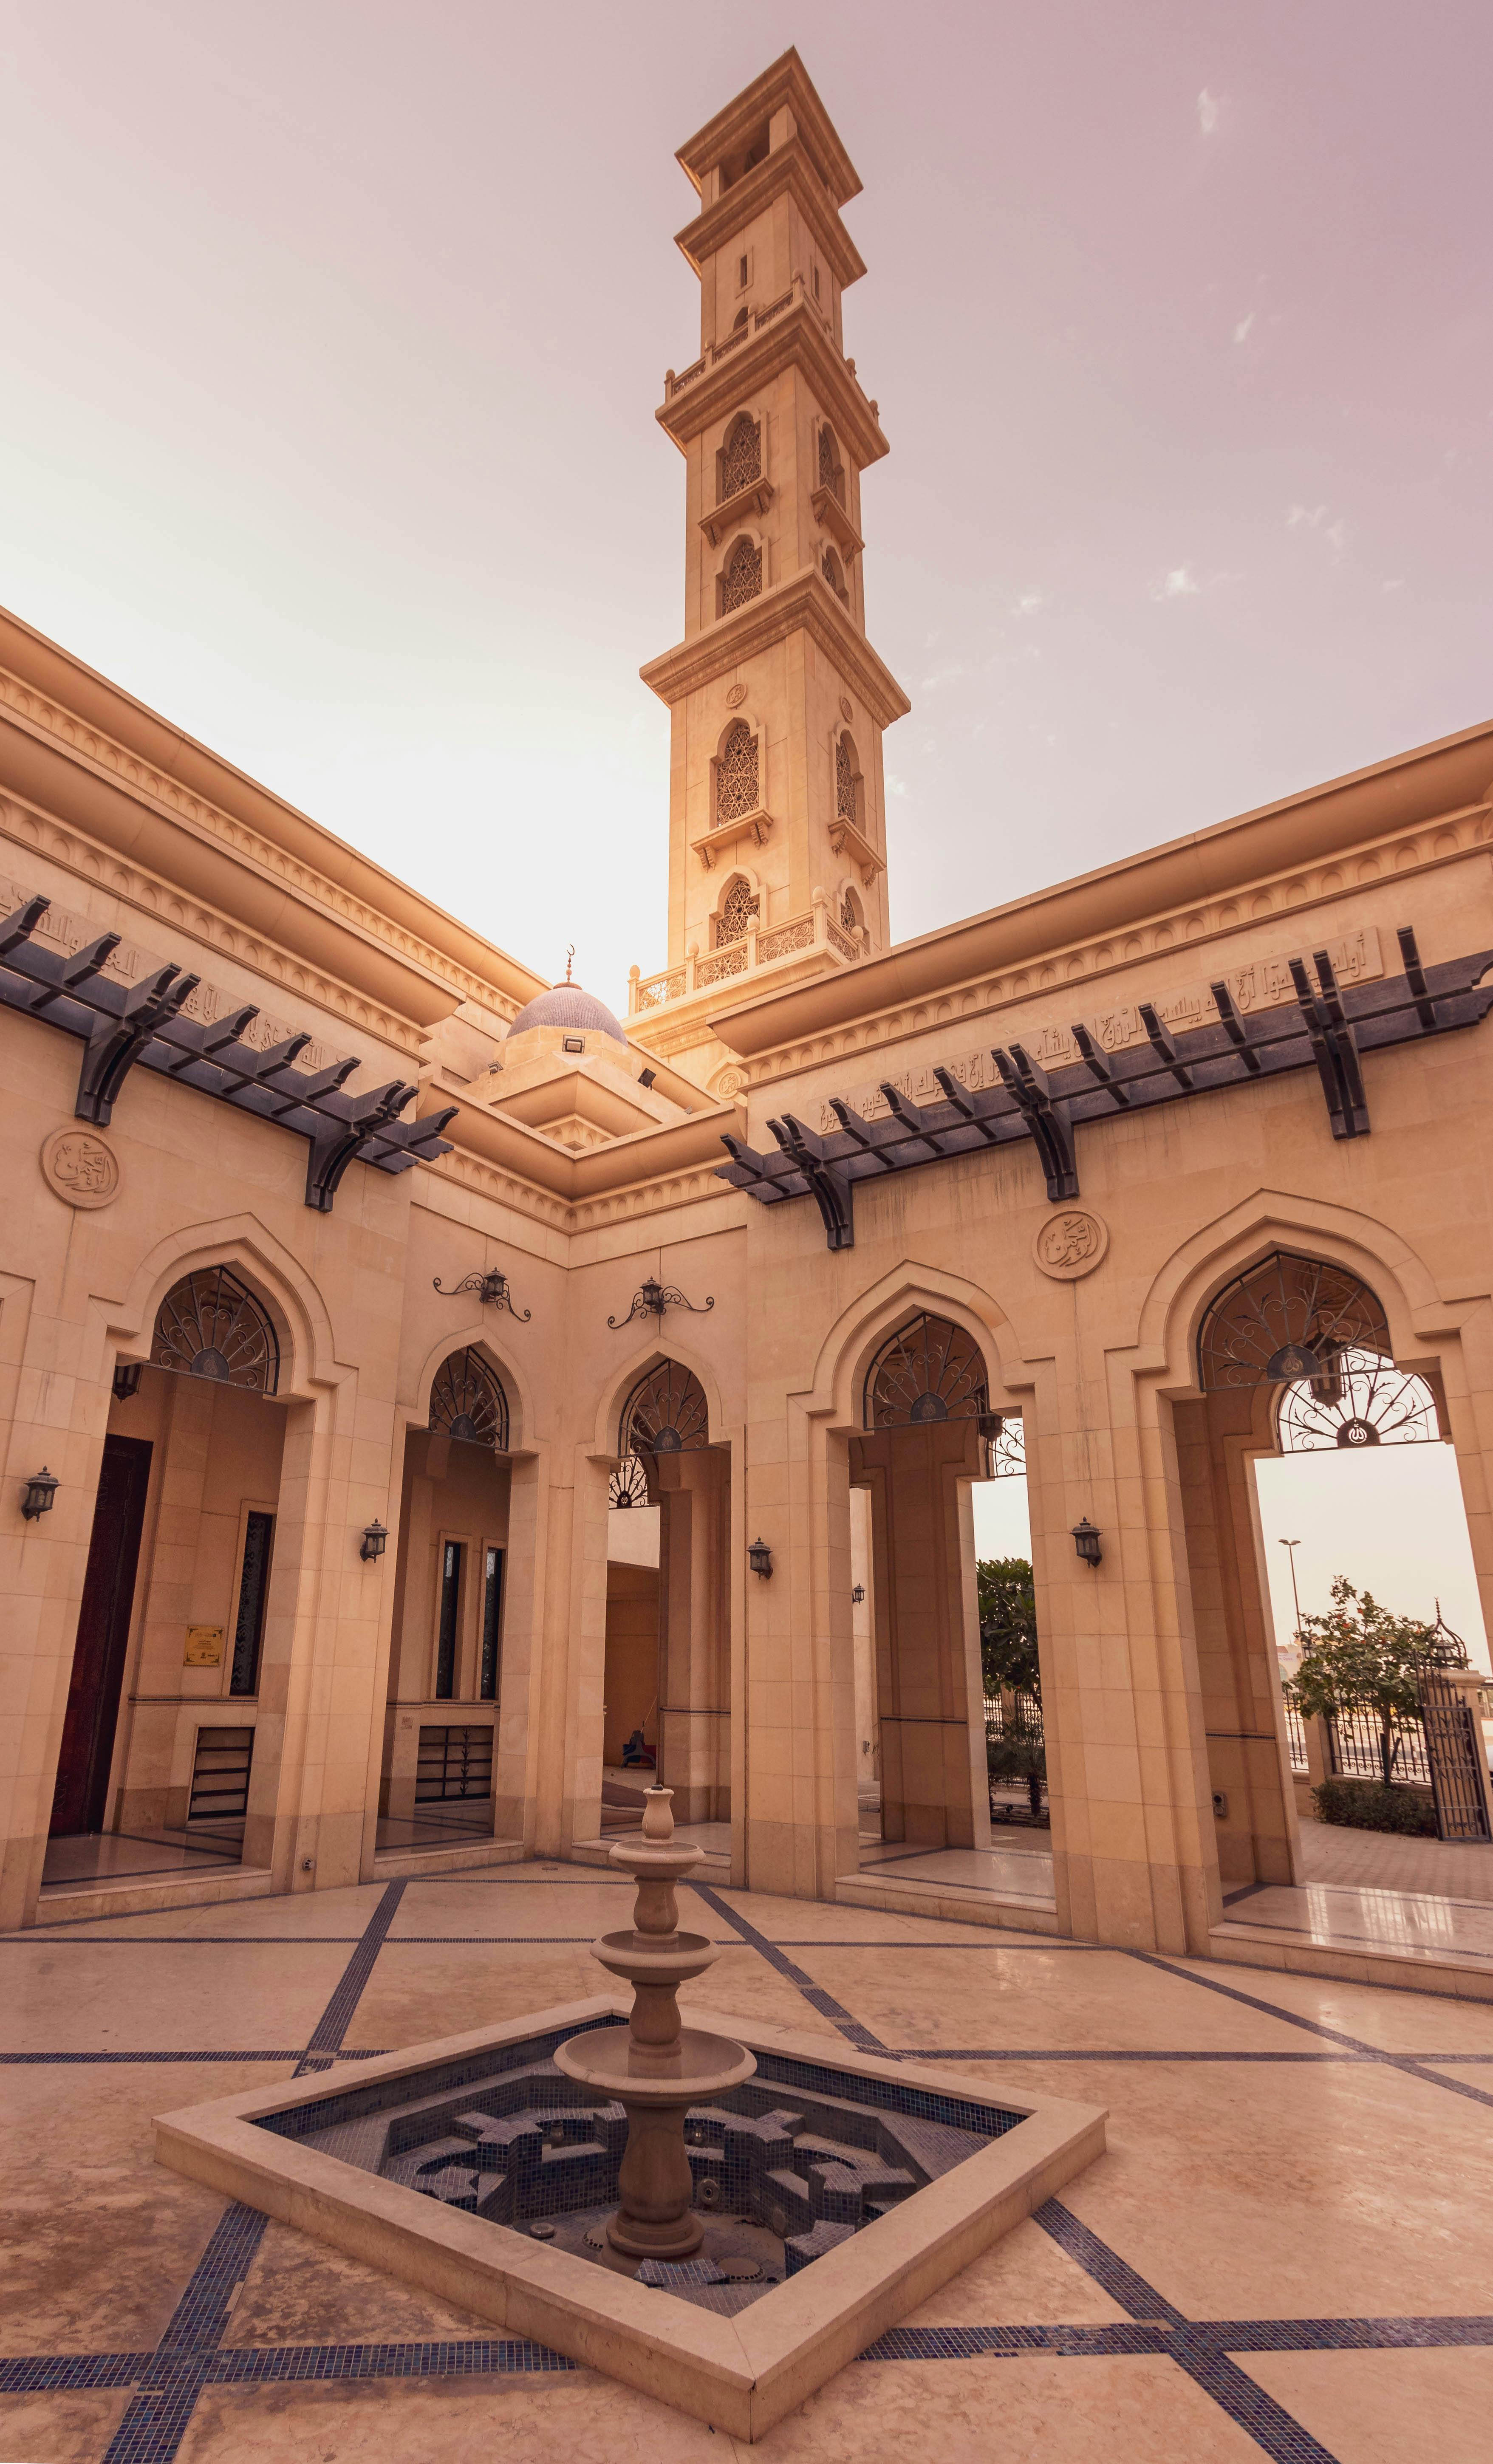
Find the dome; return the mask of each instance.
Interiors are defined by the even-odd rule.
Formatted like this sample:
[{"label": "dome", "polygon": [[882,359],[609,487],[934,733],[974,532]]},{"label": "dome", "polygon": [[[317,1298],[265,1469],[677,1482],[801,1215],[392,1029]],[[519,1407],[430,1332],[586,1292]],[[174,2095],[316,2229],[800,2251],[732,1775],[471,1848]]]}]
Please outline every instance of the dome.
[{"label": "dome", "polygon": [[509,1028],[510,1038],[534,1028],[544,1027],[604,1033],[626,1046],[626,1040],[620,1023],[602,1001],[585,992],[577,982],[562,982],[526,1003]]}]

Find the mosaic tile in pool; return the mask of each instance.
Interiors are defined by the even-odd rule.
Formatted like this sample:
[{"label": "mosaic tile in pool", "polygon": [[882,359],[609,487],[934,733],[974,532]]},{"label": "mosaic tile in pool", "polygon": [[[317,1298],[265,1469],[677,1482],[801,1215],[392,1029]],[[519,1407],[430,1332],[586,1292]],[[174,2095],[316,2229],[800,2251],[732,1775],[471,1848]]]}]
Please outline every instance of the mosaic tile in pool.
[{"label": "mosaic tile in pool", "polygon": [[707,2239],[697,2258],[681,2267],[625,2259],[606,2246],[601,2227],[618,2201],[617,2175],[627,2135],[622,2105],[597,2102],[555,2066],[552,2054],[571,2027],[305,2102],[263,2120],[258,2126],[477,2217],[516,2230],[721,2315],[734,2315],[1018,2124],[1020,2112],[763,2051],[755,2077],[687,2115],[686,2143],[694,2185],[692,2205],[707,2218]]}]

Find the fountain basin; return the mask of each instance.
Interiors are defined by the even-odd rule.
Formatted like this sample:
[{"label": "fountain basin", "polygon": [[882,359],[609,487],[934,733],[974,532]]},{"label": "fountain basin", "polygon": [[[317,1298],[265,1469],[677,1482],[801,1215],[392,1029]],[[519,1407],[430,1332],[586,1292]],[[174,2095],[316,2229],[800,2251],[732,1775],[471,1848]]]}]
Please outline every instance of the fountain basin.
[{"label": "fountain basin", "polygon": [[603,1936],[590,1947],[590,1955],[611,1973],[629,1982],[676,1985],[693,1981],[714,1964],[720,1954],[719,1946],[701,1935],[684,1932],[653,1939],[630,1929]]},{"label": "fountain basin", "polygon": [[686,2026],[677,2040],[677,2050],[658,2055],[636,2044],[627,2025],[590,2031],[557,2047],[553,2057],[558,2069],[605,2099],[614,2099],[628,2107],[685,2107],[705,2102],[752,2077],[757,2068],[756,2057],[738,2042]]}]

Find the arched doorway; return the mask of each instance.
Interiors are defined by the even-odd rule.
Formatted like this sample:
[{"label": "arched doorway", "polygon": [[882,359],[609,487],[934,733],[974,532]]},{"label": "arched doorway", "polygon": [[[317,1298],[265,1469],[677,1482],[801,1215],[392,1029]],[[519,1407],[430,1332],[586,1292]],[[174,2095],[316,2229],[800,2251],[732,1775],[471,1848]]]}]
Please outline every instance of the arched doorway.
[{"label": "arched doorway", "polygon": [[873,1699],[882,1840],[931,1849],[986,1847],[990,1838],[971,1484],[984,1476],[991,1420],[984,1356],[969,1332],[945,1317],[920,1310],[907,1317],[878,1347],[865,1372],[861,1396],[862,1433],[851,1439],[852,1575],[867,1595],[860,1630],[871,1647],[871,1663],[856,1691]]},{"label": "arched doorway", "polygon": [[[232,1865],[244,1857],[281,1473],[280,1340],[267,1305],[231,1266],[216,1264],[180,1278],[160,1302],[146,1360],[121,1364],[115,1374],[53,1802],[46,1881],[53,1886]],[[266,1838],[251,1860],[269,1861]]]},{"label": "arched doorway", "polygon": [[472,1346],[457,1348],[439,1364],[431,1382],[427,1424],[406,1434],[376,1847],[381,1851],[449,1848],[494,1828],[494,1767],[502,1686],[502,1644],[510,1498],[510,1405],[503,1380],[484,1353]]},{"label": "arched doorway", "polygon": [[[1304,1723],[1288,1701],[1298,1615],[1328,1611],[1331,1578],[1338,1574],[1400,1616],[1435,1621],[1438,1591],[1461,1575],[1458,1605],[1477,1603],[1464,1515],[1436,1366],[1397,1366],[1386,1311],[1373,1287],[1344,1265],[1282,1248],[1237,1276],[1213,1298],[1197,1331],[1197,1375],[1204,1399],[1174,1407],[1219,1872],[1225,1902],[1266,1886],[1322,1880],[1313,1789],[1334,1776],[1370,1776],[1376,1767],[1374,1722],[1353,1710],[1331,1722]],[[1420,1793],[1430,1822],[1433,1780],[1422,1722],[1410,1717],[1396,1782]],[[1446,1727],[1472,1735],[1471,1723],[1456,1718]]]},{"label": "arched doorway", "polygon": [[617,1462],[609,1482],[603,1823],[615,1829],[641,1819],[642,1789],[655,1777],[672,1790],[675,1823],[696,1829],[730,1819],[729,1454],[711,1441],[708,1399],[698,1379],[685,1365],[666,1357],[652,1364],[629,1389],[619,1415]]}]

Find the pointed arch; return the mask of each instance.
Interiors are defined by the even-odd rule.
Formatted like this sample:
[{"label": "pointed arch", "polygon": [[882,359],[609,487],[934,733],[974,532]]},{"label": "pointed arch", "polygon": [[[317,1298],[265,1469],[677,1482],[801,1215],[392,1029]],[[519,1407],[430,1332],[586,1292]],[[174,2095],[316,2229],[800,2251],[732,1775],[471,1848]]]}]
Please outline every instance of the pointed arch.
[{"label": "pointed arch", "polygon": [[150,1349],[150,1364],[173,1374],[196,1376],[269,1397],[276,1394],[279,1373],[279,1342],[270,1314],[252,1289],[229,1267],[221,1264],[192,1271],[169,1287],[157,1309]]},{"label": "pointed arch", "polygon": [[757,809],[762,803],[760,774],[760,738],[746,720],[737,718],[727,727],[714,767],[713,822],[717,825],[738,819]]},{"label": "pointed arch", "polygon": [[508,1398],[499,1376],[477,1347],[464,1347],[448,1353],[431,1381],[428,1427],[459,1441],[480,1444],[500,1455],[508,1451],[510,1421]]},{"label": "pointed arch", "polygon": [[713,921],[713,946],[719,949],[739,944],[760,923],[760,895],[744,872],[736,870],[724,885]]},{"label": "pointed arch", "polygon": [[831,492],[843,506],[845,494],[845,475],[842,458],[834,431],[827,421],[822,421],[819,426],[817,444],[817,485]]},{"label": "pointed arch", "polygon": [[858,830],[864,830],[864,781],[855,741],[848,729],[837,731],[834,745],[834,810],[836,821]]},{"label": "pointed arch", "polygon": [[750,533],[741,532],[734,540],[727,552],[717,578],[717,616],[722,617],[760,596],[763,584],[763,552],[761,544]]},{"label": "pointed arch", "polygon": [[308,1398],[316,1389],[339,1384],[355,1372],[339,1359],[330,1313],[316,1283],[296,1257],[252,1215],[245,1214],[179,1227],[163,1238],[137,1264],[121,1303],[99,1298],[108,1330],[125,1354],[143,1358],[163,1301],[173,1285],[196,1272],[226,1266],[234,1273],[267,1312],[280,1349],[276,1392],[279,1401]]},{"label": "pointed arch", "polygon": [[761,423],[750,410],[742,409],[729,422],[717,457],[717,503],[722,504],[762,478]]}]

